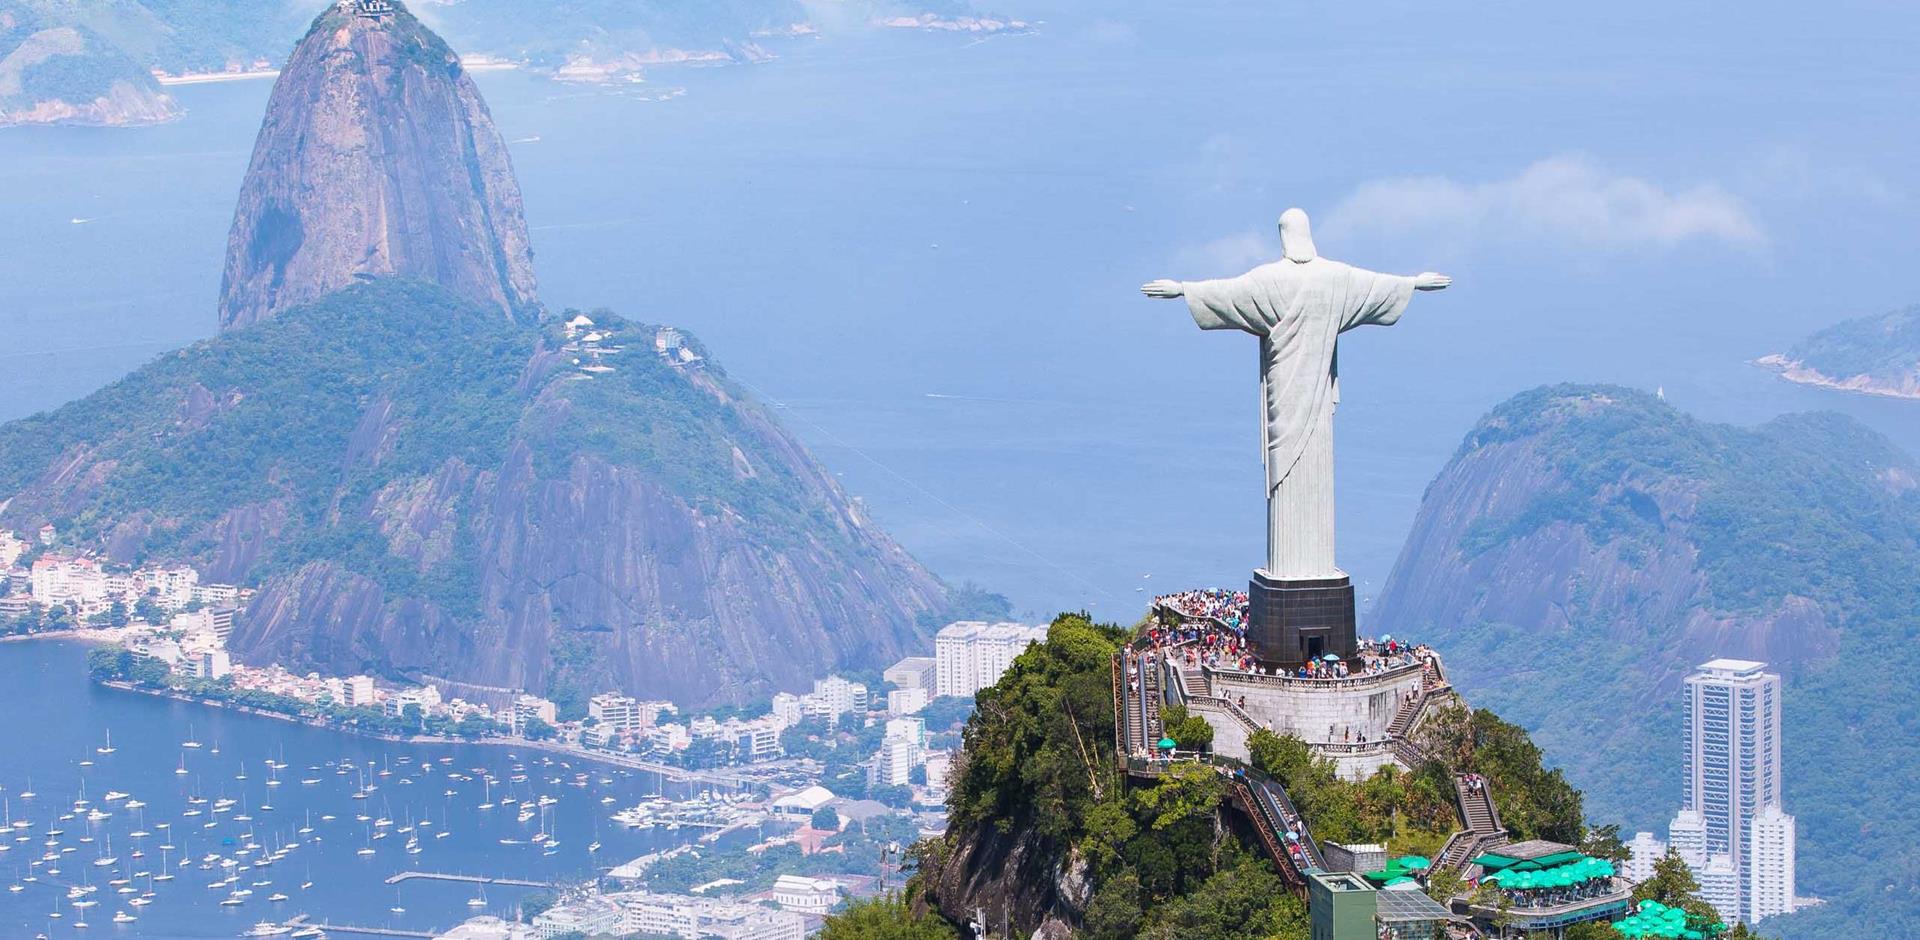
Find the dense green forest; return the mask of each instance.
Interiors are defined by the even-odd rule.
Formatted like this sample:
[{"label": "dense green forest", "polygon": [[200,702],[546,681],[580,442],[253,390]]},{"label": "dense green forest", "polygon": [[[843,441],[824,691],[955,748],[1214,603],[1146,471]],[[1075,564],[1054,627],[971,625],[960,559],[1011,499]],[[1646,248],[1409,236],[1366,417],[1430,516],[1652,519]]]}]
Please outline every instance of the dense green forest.
[{"label": "dense green forest", "polygon": [[[1034,890],[1032,872],[1083,865],[1090,890],[1079,909],[1056,898],[1041,904],[1075,922],[1089,938],[1306,938],[1306,911],[1229,810],[1230,778],[1208,763],[1180,763],[1152,783],[1130,779],[1121,771],[1114,748],[1110,660],[1130,634],[1075,613],[1054,620],[1046,641],[1025,651],[996,685],[979,693],[955,768],[947,836],[915,846],[919,869],[900,907],[869,906],[837,921],[841,937],[912,937],[931,928],[909,920],[913,911],[965,912],[983,900],[955,895],[956,885],[977,883],[983,872],[968,869],[986,841],[1011,838],[1033,852],[1015,890]],[[1487,712],[1455,708],[1437,717],[1426,741],[1436,758],[1412,772],[1385,770],[1364,782],[1343,781],[1299,739],[1260,731],[1252,742],[1255,768],[1282,779],[1321,839],[1383,841],[1397,851],[1432,851],[1457,827],[1450,774],[1480,772],[1493,782],[1503,815],[1518,837],[1557,838],[1615,858],[1622,855],[1615,829],[1588,830],[1581,816],[1581,798],[1559,772],[1547,769],[1525,732]],[[1177,710],[1167,716],[1171,727],[1183,723]]]},{"label": "dense green forest", "polygon": [[[1799,891],[1828,899],[1823,907],[1764,925],[1788,937],[1920,934],[1920,816],[1912,814],[1904,783],[1920,765],[1920,747],[1910,732],[1920,721],[1920,649],[1913,643],[1920,589],[1920,467],[1887,440],[1854,421],[1832,414],[1791,415],[1748,429],[1688,417],[1650,394],[1627,389],[1562,386],[1525,393],[1496,409],[1464,440],[1459,457],[1468,459],[1501,442],[1518,442],[1552,463],[1550,480],[1520,513],[1480,520],[1455,547],[1469,566],[1552,526],[1571,527],[1627,564],[1644,561],[1677,538],[1691,549],[1702,582],[1694,609],[1733,619],[1763,618],[1789,602],[1811,601],[1838,642],[1832,654],[1788,668],[1785,704],[1786,808],[1799,818]],[[1433,626],[1457,682],[1483,702],[1532,728],[1607,812],[1662,830],[1678,803],[1681,768],[1679,703],[1670,682],[1703,659],[1679,648],[1685,622],[1642,616],[1635,595],[1576,590],[1566,630],[1542,631],[1530,624],[1493,621]],[[1501,592],[1506,577],[1536,577],[1522,559],[1513,570],[1470,568],[1481,592]],[[1769,643],[1818,649],[1831,638],[1783,635]]]},{"label": "dense green forest", "polygon": [[[104,545],[133,521],[145,532],[128,562],[151,558],[202,560],[218,547],[218,519],[236,507],[265,504],[284,507],[287,520],[248,575],[251,582],[321,559],[333,560],[402,596],[425,596],[457,615],[474,613],[476,569],[471,533],[456,532],[444,557],[427,565],[393,553],[370,508],[385,487],[429,475],[450,463],[478,469],[497,466],[517,441],[532,449],[538,472],[561,476],[576,453],[654,472],[674,492],[695,494],[711,508],[732,507],[774,531],[808,527],[823,510],[798,496],[801,484],[781,461],[757,461],[753,475],[737,474],[734,441],[749,439],[745,423],[761,419],[716,368],[696,380],[651,354],[651,329],[596,311],[608,338],[645,350],[621,358],[619,371],[587,380],[550,354],[535,364],[535,351],[554,340],[426,284],[379,279],[164,356],[92,395],[50,412],[0,426],[0,493],[28,492],[65,455],[84,454],[98,471],[85,490],[16,499],[11,515],[46,514],[69,545]],[[819,524],[819,537],[832,541],[839,527]],[[376,411],[382,426],[362,427]]]}]

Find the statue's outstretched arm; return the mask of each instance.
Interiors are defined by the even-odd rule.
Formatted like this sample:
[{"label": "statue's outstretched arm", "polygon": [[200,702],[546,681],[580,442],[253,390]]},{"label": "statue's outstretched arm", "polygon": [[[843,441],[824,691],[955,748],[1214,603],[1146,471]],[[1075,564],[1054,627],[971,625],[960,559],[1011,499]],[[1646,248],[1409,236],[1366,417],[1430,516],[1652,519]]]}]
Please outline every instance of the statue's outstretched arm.
[{"label": "statue's outstretched arm", "polygon": [[1157,279],[1141,286],[1141,291],[1145,296],[1156,299],[1170,299],[1182,297],[1184,290],[1180,282],[1168,279]]},{"label": "statue's outstretched arm", "polygon": [[1451,277],[1433,272],[1424,272],[1414,276],[1414,289],[1422,291],[1434,291],[1446,289],[1451,283]]}]

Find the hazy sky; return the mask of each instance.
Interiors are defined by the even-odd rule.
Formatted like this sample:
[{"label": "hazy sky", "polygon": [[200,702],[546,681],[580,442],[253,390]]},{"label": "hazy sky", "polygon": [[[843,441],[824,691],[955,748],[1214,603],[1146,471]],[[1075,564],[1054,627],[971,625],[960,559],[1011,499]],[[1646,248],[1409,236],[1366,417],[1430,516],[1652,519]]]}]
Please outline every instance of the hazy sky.
[{"label": "hazy sky", "polygon": [[[1485,409],[1536,383],[1581,380],[1664,388],[1678,405],[1710,417],[1748,422],[1811,406],[1843,409],[1920,446],[1916,408],[1794,389],[1743,364],[1831,321],[1920,302],[1913,270],[1918,18],[1898,4],[1419,4],[1083,3],[995,0],[991,8],[1042,23],[1035,35],[987,38],[854,31],[774,45],[778,60],[754,67],[656,72],[639,89],[591,89],[508,72],[480,76],[523,181],[543,295],[551,305],[600,306],[696,330],[735,376],[784,408],[792,425],[907,544],[947,577],[982,579],[1035,613],[1085,603],[1124,616],[1150,586],[1240,580],[1259,557],[1260,502],[1251,339],[1196,331],[1180,306],[1139,299],[1142,280],[1229,275],[1278,252],[1272,222],[1290,204],[1312,211],[1323,254],[1383,271],[1452,273],[1454,289],[1419,297],[1400,326],[1347,335],[1339,427],[1341,559],[1364,585],[1384,578],[1425,486]],[[85,393],[163,349],[210,333],[227,222],[268,88],[265,82],[179,89],[187,120],[149,130],[19,129],[0,132],[0,177],[12,218],[0,241],[0,362],[27,364],[0,377],[0,415],[19,415]]]}]

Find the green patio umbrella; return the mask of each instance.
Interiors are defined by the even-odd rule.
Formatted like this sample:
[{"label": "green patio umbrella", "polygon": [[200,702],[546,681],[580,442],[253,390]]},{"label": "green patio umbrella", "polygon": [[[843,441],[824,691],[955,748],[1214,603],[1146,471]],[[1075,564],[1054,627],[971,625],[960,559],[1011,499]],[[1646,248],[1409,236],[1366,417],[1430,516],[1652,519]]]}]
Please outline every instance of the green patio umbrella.
[{"label": "green patio umbrella", "polygon": [[1170,737],[1163,737],[1158,743],[1159,748],[1166,750],[1172,750],[1177,746],[1177,742]]},{"label": "green patio umbrella", "polygon": [[1431,866],[1431,860],[1425,857],[1416,855],[1409,855],[1395,859],[1396,863],[1409,870],[1422,870]]}]

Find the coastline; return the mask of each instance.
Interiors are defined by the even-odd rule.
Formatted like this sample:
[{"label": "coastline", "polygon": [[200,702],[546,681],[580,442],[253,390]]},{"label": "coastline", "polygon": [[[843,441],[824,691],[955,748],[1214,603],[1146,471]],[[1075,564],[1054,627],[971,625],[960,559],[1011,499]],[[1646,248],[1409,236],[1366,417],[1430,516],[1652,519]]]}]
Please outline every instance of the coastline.
[{"label": "coastline", "polygon": [[[633,770],[652,772],[671,782],[692,782],[742,787],[761,786],[764,781],[739,773],[687,769],[628,756],[574,747],[558,743],[497,736],[478,738],[431,735],[390,735],[333,724],[314,717],[297,715],[202,697],[175,688],[146,688],[125,680],[90,680],[94,685],[132,694],[145,695],[278,720],[370,739],[402,744],[445,745],[483,745],[539,752]],[[62,637],[45,636],[50,639],[72,639],[94,643],[108,642],[100,638]],[[42,635],[31,635],[12,639],[38,638]]]},{"label": "coastline", "polygon": [[275,69],[230,72],[184,73],[178,75],[154,73],[155,80],[162,86],[190,85],[278,78],[280,71]]},{"label": "coastline", "polygon": [[1807,366],[1801,361],[1787,358],[1784,354],[1774,353],[1752,360],[1752,365],[1770,372],[1787,381],[1804,386],[1898,400],[1920,401],[1920,388],[1908,389],[1877,382],[1863,374],[1846,379],[1838,379]]}]

